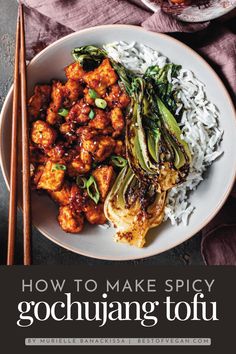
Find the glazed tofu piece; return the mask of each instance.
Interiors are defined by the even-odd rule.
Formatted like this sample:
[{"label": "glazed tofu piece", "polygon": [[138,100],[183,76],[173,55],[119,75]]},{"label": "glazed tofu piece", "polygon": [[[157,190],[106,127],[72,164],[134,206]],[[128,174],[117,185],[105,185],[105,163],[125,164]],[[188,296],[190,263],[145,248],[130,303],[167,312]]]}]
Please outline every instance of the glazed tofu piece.
[{"label": "glazed tofu piece", "polygon": [[91,201],[92,202],[89,202],[85,209],[85,215],[87,220],[92,224],[101,224],[99,225],[105,224],[107,220],[104,213],[104,206],[102,203],[96,204],[95,203]]},{"label": "glazed tofu piece", "polygon": [[57,203],[62,206],[65,206],[69,204],[70,202],[70,195],[71,189],[70,185],[66,182],[65,182],[62,187],[59,191],[49,191],[49,193],[53,200]]},{"label": "glazed tofu piece", "polygon": [[101,166],[94,170],[92,174],[94,177],[96,181],[100,195],[102,201],[104,201],[109,191],[110,190],[115,178],[115,174],[114,170],[112,166]]},{"label": "glazed tofu piece", "polygon": [[45,117],[44,116],[48,105],[49,105],[51,93],[51,86],[49,85],[36,85],[34,91],[34,95],[29,99],[28,106],[28,111],[30,119],[30,120],[34,120]]},{"label": "glazed tofu piece", "polygon": [[93,154],[94,160],[97,162],[101,162],[103,161],[113,153],[116,143],[114,139],[108,136],[98,136],[96,140],[95,141],[96,150],[95,151]]},{"label": "glazed tofu piece", "polygon": [[95,129],[102,130],[109,127],[111,122],[109,115],[104,110],[96,108],[97,109],[93,109],[94,114],[94,118],[89,122],[88,126]]},{"label": "glazed tofu piece", "polygon": [[92,165],[92,158],[90,153],[82,148],[79,149],[81,150],[77,150],[76,155],[73,157],[72,158],[68,164],[68,168],[67,172],[70,177],[74,177],[79,175],[80,174],[84,174],[88,173],[91,169]]},{"label": "glazed tofu piece", "polygon": [[75,103],[78,99],[83,93],[83,87],[79,81],[78,80],[68,79],[64,87],[64,93],[67,100],[67,106],[70,106]]},{"label": "glazed tofu piece", "polygon": [[92,153],[96,151],[96,144],[94,143],[98,135],[98,133],[95,129],[85,126],[87,127],[80,127],[76,132],[81,143],[82,148],[87,151]]},{"label": "glazed tofu piece", "polygon": [[118,79],[118,77],[111,65],[109,59],[105,58],[98,68],[85,74],[83,78],[90,88],[94,89],[100,96],[104,96],[108,87],[116,83]]},{"label": "glazed tofu piece", "polygon": [[60,169],[58,168],[65,165],[60,165],[49,160],[46,164],[44,168],[43,172],[39,180],[37,187],[39,189],[44,189],[50,191],[57,191],[61,189],[64,179],[65,174],[65,170],[64,169]]},{"label": "glazed tofu piece", "polygon": [[66,135],[70,134],[71,132],[71,123],[66,123],[68,122],[61,124],[59,129],[61,134]]},{"label": "glazed tofu piece", "polygon": [[60,117],[58,115],[58,110],[62,107],[64,95],[64,87],[62,83],[58,81],[54,81],[52,86],[51,101],[51,102],[47,110],[47,115],[46,119],[49,124],[51,125],[55,125],[58,121]]},{"label": "glazed tofu piece", "polygon": [[88,152],[84,151],[83,150],[82,155],[80,152],[80,155],[71,161],[71,162],[68,167],[68,174],[72,177],[76,176],[80,174],[85,174],[89,172],[91,168],[92,159],[90,154]]},{"label": "glazed tofu piece", "polygon": [[109,92],[107,96],[105,98],[107,103],[110,108],[116,106],[122,109],[126,108],[129,104],[130,102],[130,98],[126,92],[125,92],[117,83],[109,88]]},{"label": "glazed tofu piece", "polygon": [[41,120],[36,120],[38,121],[33,122],[31,132],[31,138],[33,142],[41,148],[49,148],[54,144],[57,134],[56,132],[48,123]]},{"label": "glazed tofu piece", "polygon": [[78,80],[82,80],[84,75],[85,75],[85,71],[84,71],[82,66],[77,62],[71,64],[64,69],[65,71],[66,77],[69,79]]},{"label": "glazed tofu piece", "polygon": [[60,161],[64,155],[65,153],[64,142],[59,142],[56,144],[51,148],[46,150],[47,155],[50,159],[51,161],[56,162]]},{"label": "glazed tofu piece", "polygon": [[124,128],[124,120],[122,110],[119,108],[117,107],[113,109],[110,114],[111,123],[114,130],[119,134],[121,133]]},{"label": "glazed tofu piece", "polygon": [[71,210],[70,206],[66,205],[68,206],[61,206],[59,209],[58,221],[61,227],[65,232],[70,233],[79,233],[83,229],[84,219],[83,215],[81,214],[76,214]]},{"label": "glazed tofu piece", "polygon": [[109,136],[105,136],[101,135],[98,131],[93,128],[89,127],[81,127],[77,130],[77,134],[80,140],[82,148],[86,151],[91,153],[95,161],[100,162],[104,161],[114,150],[116,143],[114,139]]},{"label": "glazed tofu piece", "polygon": [[84,207],[86,204],[86,196],[84,195],[84,191],[75,183],[72,183],[71,187],[70,196],[70,207],[73,212],[74,213],[78,214],[83,213],[84,209]]},{"label": "glazed tofu piece", "polygon": [[86,87],[83,92],[84,96],[84,101],[91,106],[95,106],[95,98],[93,98],[91,97],[89,92],[90,92],[88,87]]},{"label": "glazed tofu piece", "polygon": [[69,112],[68,116],[66,117],[66,121],[82,124],[84,124],[88,122],[89,120],[89,114],[91,110],[91,109],[87,103],[82,99],[74,105],[72,107]]},{"label": "glazed tofu piece", "polygon": [[126,157],[126,149],[125,142],[121,140],[116,140],[116,145],[114,151],[115,154],[123,157]]},{"label": "glazed tofu piece", "polygon": [[44,165],[38,165],[36,169],[34,166],[34,170],[32,175],[31,176],[32,180],[32,184],[34,188],[37,188],[38,183],[41,177],[44,170]]}]

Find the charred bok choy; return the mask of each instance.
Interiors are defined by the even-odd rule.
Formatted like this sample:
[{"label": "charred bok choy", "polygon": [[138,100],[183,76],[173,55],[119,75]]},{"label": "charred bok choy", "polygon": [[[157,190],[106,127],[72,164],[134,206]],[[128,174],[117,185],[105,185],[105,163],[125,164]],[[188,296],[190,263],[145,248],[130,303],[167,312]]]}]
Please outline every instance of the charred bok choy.
[{"label": "charred bok choy", "polygon": [[[139,179],[147,183],[153,183],[159,192],[167,190],[184,181],[189,171],[191,156],[187,143],[181,137],[181,131],[175,118],[171,112],[157,94],[159,86],[157,81],[150,74],[132,80],[132,102],[129,114],[127,118],[126,142],[128,158],[131,168]],[[174,100],[169,98],[169,103],[173,105]]]},{"label": "charred bok choy", "polygon": [[[140,247],[144,245],[146,232],[151,228],[160,224],[163,220],[166,197],[166,191],[185,180],[188,173],[191,160],[191,154],[188,146],[181,136],[181,130],[174,116],[177,106],[177,101],[168,78],[177,74],[179,67],[173,64],[168,64],[161,68],[154,66],[150,67],[142,77],[135,75],[113,59],[109,59],[113,68],[118,75],[121,88],[125,89],[131,98],[131,103],[128,109],[126,120],[126,134],[125,141],[128,164],[124,166],[117,177],[115,182],[106,199],[104,209],[107,219],[117,227],[116,240]],[[75,60],[79,62],[85,70],[92,70],[101,63],[103,59],[107,57],[106,51],[93,46],[75,48],[72,54]]]},{"label": "charred bok choy", "polygon": [[108,220],[112,221],[117,230],[115,238],[118,242],[128,243],[137,247],[142,247],[145,243],[145,237],[148,230],[153,227],[157,226],[162,222],[164,215],[164,211],[166,196],[166,192],[158,193],[153,186],[148,186],[140,182],[136,177],[128,165],[122,169],[106,199],[104,207],[105,214]]}]

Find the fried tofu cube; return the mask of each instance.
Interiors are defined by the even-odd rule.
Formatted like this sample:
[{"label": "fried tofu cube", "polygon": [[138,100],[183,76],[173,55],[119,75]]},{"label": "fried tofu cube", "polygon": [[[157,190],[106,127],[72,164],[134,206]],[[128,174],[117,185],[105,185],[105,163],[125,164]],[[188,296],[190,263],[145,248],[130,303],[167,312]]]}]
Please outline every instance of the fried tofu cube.
[{"label": "fried tofu cube", "polygon": [[99,95],[104,96],[107,88],[117,82],[118,78],[118,77],[111,65],[109,59],[107,58],[103,60],[103,61],[98,68],[85,74],[83,78],[90,88],[94,89]]},{"label": "fried tofu cube", "polygon": [[95,115],[93,119],[89,122],[88,126],[95,129],[102,130],[110,126],[111,121],[109,116],[106,112],[101,109],[97,109],[97,108],[93,110]]},{"label": "fried tofu cube", "polygon": [[36,120],[38,121],[33,122],[31,132],[31,138],[33,142],[41,148],[47,148],[51,147],[54,143],[57,135],[54,129],[50,127],[50,125],[46,122],[40,120]]},{"label": "fried tofu cube", "polygon": [[49,193],[53,200],[57,203],[62,206],[65,206],[69,204],[70,202],[70,194],[71,188],[69,184],[65,182],[62,187],[59,191],[49,191]]},{"label": "fried tofu cube", "polygon": [[71,64],[64,69],[65,71],[66,77],[69,79],[78,80],[82,80],[84,75],[85,75],[85,71],[84,71],[82,66],[77,62]]},{"label": "fried tofu cube", "polygon": [[89,114],[91,109],[87,103],[82,99],[74,105],[72,107],[69,112],[68,116],[66,117],[66,121],[82,124],[87,123],[89,120]]},{"label": "fried tofu cube", "polygon": [[97,139],[95,137],[95,143],[96,149],[94,153],[93,154],[94,160],[98,162],[102,162],[103,161],[113,153],[116,143],[114,139],[108,136],[98,136]]},{"label": "fried tofu cube", "polygon": [[77,135],[79,136],[81,143],[82,148],[86,151],[91,153],[93,156],[95,161],[101,162],[105,160],[114,150],[116,143],[114,139],[108,136],[104,136],[97,133],[99,132],[93,128],[89,127],[80,127],[77,131]]},{"label": "fried tofu cube", "polygon": [[93,153],[96,151],[97,147],[96,139],[98,134],[96,130],[91,128],[92,127],[81,127],[77,130],[77,134],[81,142],[81,145],[83,149],[91,153]]},{"label": "fried tofu cube", "polygon": [[83,92],[83,87],[79,81],[78,80],[68,79],[64,87],[64,93],[69,102],[68,102],[70,106],[78,100],[79,96],[81,96]]},{"label": "fried tofu cube", "polygon": [[124,141],[120,140],[116,140],[116,145],[114,151],[115,154],[123,157],[126,157],[126,146]]},{"label": "fried tofu cube", "polygon": [[86,207],[85,212],[86,219],[88,220],[90,224],[101,224],[99,225],[105,224],[107,220],[104,213],[104,206],[102,203],[96,204],[95,203],[91,201]]},{"label": "fried tofu cube", "polygon": [[39,189],[43,189],[51,191],[57,191],[61,189],[64,179],[65,174],[65,170],[59,169],[58,168],[58,164],[48,160],[44,168],[43,172],[39,180],[37,187]]},{"label": "fried tofu cube", "polygon": [[61,124],[59,128],[61,134],[63,134],[68,144],[73,144],[74,141],[75,143],[78,139],[76,135],[76,128],[75,123],[71,122],[66,122],[62,124]]},{"label": "fried tofu cube", "polygon": [[62,83],[58,81],[54,81],[52,86],[51,101],[51,102],[47,110],[47,115],[46,119],[49,124],[54,125],[58,122],[59,117],[60,118],[58,115],[58,111],[61,107],[63,102],[64,94],[64,87]]},{"label": "fried tofu cube", "polygon": [[69,166],[69,175],[73,177],[73,176],[77,176],[79,174],[84,174],[89,172],[91,168],[91,155],[90,157],[90,161],[86,162],[82,161],[83,160],[79,157],[74,159]]},{"label": "fried tofu cube", "polygon": [[61,124],[59,129],[61,134],[66,135],[67,133],[67,135],[71,134],[71,131],[73,131],[72,125],[73,123],[72,124],[68,122],[67,124],[67,122],[62,124]]},{"label": "fried tofu cube", "polygon": [[111,122],[113,129],[119,133],[124,129],[124,121],[123,114],[121,109],[117,107],[116,107],[111,111],[110,116]]},{"label": "fried tofu cube", "polygon": [[76,214],[81,213],[84,211],[84,207],[86,204],[86,197],[84,194],[84,190],[80,188],[77,184],[78,183],[72,183],[71,187],[70,196],[70,207],[72,211],[76,213]]},{"label": "fried tofu cube", "polygon": [[126,92],[125,91],[125,90],[120,87],[119,84],[115,84],[109,88],[109,92],[107,96],[105,98],[107,103],[110,108],[116,106],[122,109],[126,108],[129,104],[130,102],[130,98]]},{"label": "fried tofu cube", "polygon": [[28,111],[30,119],[30,120],[34,120],[38,118],[42,118],[48,105],[50,100],[51,90],[51,86],[49,85],[36,85],[34,91],[34,95],[29,99],[28,106]]},{"label": "fried tofu cube", "polygon": [[70,177],[74,177],[79,175],[80,174],[85,174],[89,172],[91,170],[92,160],[91,154],[88,151],[84,150],[81,146],[80,150],[78,149],[75,156],[72,157],[68,163],[68,166],[67,173]]},{"label": "fried tofu cube", "polygon": [[86,87],[83,92],[84,96],[84,101],[90,105],[91,106],[95,106],[95,98],[93,98],[90,96],[89,89],[90,88]]},{"label": "fried tofu cube", "polygon": [[47,150],[46,151],[47,154],[51,161],[56,162],[61,160],[65,153],[64,142],[60,142],[56,144],[51,148]]},{"label": "fried tofu cube", "polygon": [[94,177],[96,181],[100,195],[102,201],[104,201],[113,183],[115,178],[115,174],[114,170],[112,166],[102,166],[95,169],[92,174]]},{"label": "fried tofu cube", "polygon": [[37,188],[38,183],[41,177],[44,170],[44,166],[42,165],[38,165],[40,166],[36,166],[38,167],[34,169],[34,172],[32,177],[31,175],[32,179],[32,184],[34,188]]},{"label": "fried tofu cube", "polygon": [[71,210],[70,206],[66,205],[68,206],[61,206],[59,209],[58,221],[61,227],[65,232],[70,233],[80,233],[83,228],[84,222],[84,218],[82,214],[76,214]]}]

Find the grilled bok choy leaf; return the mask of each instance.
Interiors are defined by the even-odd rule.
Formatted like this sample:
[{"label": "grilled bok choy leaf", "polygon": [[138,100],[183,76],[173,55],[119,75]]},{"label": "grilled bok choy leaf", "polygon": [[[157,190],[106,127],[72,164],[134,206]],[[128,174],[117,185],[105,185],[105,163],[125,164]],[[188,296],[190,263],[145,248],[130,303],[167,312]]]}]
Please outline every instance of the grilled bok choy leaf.
[{"label": "grilled bok choy leaf", "polygon": [[127,117],[126,134],[126,144],[129,163],[137,178],[148,183],[153,183],[159,192],[167,190],[179,183],[184,181],[189,171],[191,156],[189,148],[187,144],[181,137],[181,130],[173,115],[157,95],[153,81],[148,78],[135,78],[132,82],[132,101],[129,113]]},{"label": "grilled bok choy leaf", "polygon": [[119,242],[126,243],[142,248],[145,243],[145,236],[149,229],[159,225],[162,221],[164,216],[164,210],[166,198],[166,192],[158,193],[153,186],[147,186],[146,184],[142,184],[136,177],[128,165],[122,169],[117,178],[105,201],[104,208],[105,216],[117,229],[115,240]]},{"label": "grilled bok choy leaf", "polygon": [[86,46],[84,46],[73,49],[72,54],[73,57],[75,61],[79,62],[84,69],[87,70],[92,70],[97,66],[99,66],[101,62],[106,56],[106,52],[103,50],[97,47],[90,45]]},{"label": "grilled bok choy leaf", "polygon": [[167,107],[173,114],[176,112],[177,106],[177,101],[176,92],[173,92],[172,88],[172,84],[170,83],[168,79],[172,77],[177,77],[178,72],[181,67],[181,66],[173,64],[174,63],[170,63],[165,65],[161,68],[157,66],[151,66],[147,69],[145,74],[144,77],[146,79],[151,79],[154,86],[156,95],[160,98]]}]

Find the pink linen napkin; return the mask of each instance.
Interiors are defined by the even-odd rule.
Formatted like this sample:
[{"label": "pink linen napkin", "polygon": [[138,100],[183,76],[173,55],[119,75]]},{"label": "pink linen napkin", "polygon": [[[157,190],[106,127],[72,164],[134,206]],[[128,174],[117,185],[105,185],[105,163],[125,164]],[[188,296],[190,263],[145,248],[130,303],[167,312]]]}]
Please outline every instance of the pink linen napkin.
[{"label": "pink linen napkin", "polygon": [[[215,69],[224,81],[235,102],[236,82],[236,25],[233,21],[222,23],[216,21],[193,24],[179,22],[160,10],[154,14],[144,7],[139,0],[24,0],[26,17],[26,30],[27,58],[30,59],[49,44],[61,37],[80,29],[97,25],[118,23],[140,25],[151,31],[169,33],[192,47],[204,57]],[[236,265],[236,192],[234,191],[220,212],[202,231],[202,254],[206,264],[223,265]]]}]

